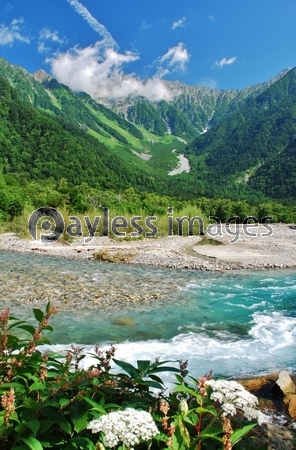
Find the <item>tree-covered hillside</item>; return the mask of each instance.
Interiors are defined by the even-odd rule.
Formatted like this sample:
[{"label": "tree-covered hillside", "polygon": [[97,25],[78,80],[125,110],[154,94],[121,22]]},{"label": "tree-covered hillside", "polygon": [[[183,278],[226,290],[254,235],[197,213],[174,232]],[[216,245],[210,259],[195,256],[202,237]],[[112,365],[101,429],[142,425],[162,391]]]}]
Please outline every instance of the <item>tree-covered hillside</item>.
[{"label": "tree-covered hillside", "polygon": [[[202,185],[204,194],[216,196],[222,193],[227,196],[240,189],[247,195],[258,190],[257,195],[263,195],[270,197],[284,199],[293,197],[291,185],[288,189],[284,182],[286,175],[286,167],[281,161],[286,160],[285,153],[287,148],[290,162],[293,166],[296,156],[293,143],[296,136],[296,69],[293,69],[258,96],[247,101],[244,107],[231,115],[192,142],[186,149],[186,153],[190,160],[193,169],[191,174]],[[268,169],[273,165],[273,177],[269,178]]]},{"label": "tree-covered hillside", "polygon": [[70,123],[41,112],[21,99],[13,88],[4,79],[0,77],[0,160],[4,174],[13,174],[16,178],[24,180],[40,180],[52,177],[57,180],[64,178],[72,185],[78,185],[84,182],[96,188],[113,188],[120,189],[137,185],[139,189],[151,190],[155,187],[153,178],[143,171],[135,170],[124,162],[118,155],[114,156],[111,151],[83,130]]}]

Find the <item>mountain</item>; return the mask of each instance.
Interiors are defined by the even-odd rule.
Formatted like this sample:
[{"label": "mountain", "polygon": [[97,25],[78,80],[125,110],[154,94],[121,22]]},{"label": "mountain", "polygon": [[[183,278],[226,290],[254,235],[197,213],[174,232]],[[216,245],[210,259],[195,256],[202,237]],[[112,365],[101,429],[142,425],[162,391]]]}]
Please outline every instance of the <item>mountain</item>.
[{"label": "mountain", "polygon": [[40,110],[20,98],[17,92],[4,78],[0,77],[0,167],[5,175],[13,175],[21,184],[33,180],[39,181],[46,180],[50,177],[59,182],[62,178],[71,186],[77,186],[84,183],[97,189],[111,189],[115,187],[119,190],[138,185],[139,190],[151,191],[155,189],[154,180],[147,171],[136,170],[119,157],[114,158],[111,150],[84,130],[61,118],[58,118]]},{"label": "mountain", "polygon": [[147,171],[154,177],[156,169],[164,178],[170,170],[177,166],[178,162],[177,156],[172,151],[173,149],[182,150],[186,144],[167,132],[161,136],[151,133],[144,128],[134,124],[102,104],[95,102],[87,93],[75,93],[43,71],[38,71],[32,75],[19,66],[12,65],[0,57],[0,73],[16,90],[19,95],[24,101],[49,114],[67,121],[87,132],[111,150],[115,158],[119,157],[137,169]]},{"label": "mountain", "polygon": [[[190,86],[177,82],[166,82],[166,86],[171,95],[171,101],[152,102],[142,97],[128,98],[113,100],[93,99],[86,93],[75,93],[42,70],[30,74],[22,68],[0,59],[0,76],[5,78],[17,96],[13,125],[29,155],[27,160],[36,164],[38,160],[38,170],[28,167],[20,147],[11,142],[8,147],[20,163],[15,164],[10,152],[1,148],[5,172],[21,173],[27,178],[63,175],[70,183],[81,182],[84,169],[87,176],[87,182],[103,188],[111,186],[112,179],[116,190],[130,185],[139,190],[155,191],[188,199],[202,196],[213,197],[243,198],[256,200],[272,198],[294,202],[294,175],[285,168],[285,161],[289,160],[289,168],[294,167],[295,132],[295,69],[283,71],[270,81],[240,90],[215,90],[198,86]],[[35,130],[33,124],[36,112],[36,123],[47,120],[53,130],[58,126],[57,137],[65,132],[80,143],[72,144],[58,164],[58,151],[54,155],[54,161],[50,161],[50,147],[41,145],[40,129]],[[172,176],[167,173],[178,166],[178,153],[184,153],[190,163],[190,172]],[[18,121],[26,128],[24,114],[31,118],[31,130],[25,134],[20,132]],[[75,145],[81,148],[81,139],[88,143],[86,153],[75,151]],[[34,151],[34,155],[24,140],[26,135]],[[103,168],[95,182],[95,174],[97,167]],[[104,170],[113,172],[104,178]],[[60,137],[64,143],[69,138]],[[54,141],[56,147],[60,149],[60,144]],[[26,106],[31,108],[27,114]]]},{"label": "mountain", "polygon": [[296,69],[292,69],[266,89],[255,97],[246,99],[244,106],[215,125],[205,134],[195,139],[187,148],[185,152],[190,160],[192,170],[190,175],[198,182],[203,185],[203,194],[214,196],[221,195],[234,197],[240,193],[247,195],[265,196],[282,200],[295,198],[295,179],[290,169],[295,166],[296,158],[295,146],[296,130]]},{"label": "mountain", "polygon": [[105,103],[105,105],[123,116],[132,122],[142,125],[147,129],[161,135],[165,134],[168,130],[178,136],[183,137],[188,140],[193,136],[204,133],[211,126],[219,122],[223,117],[227,116],[242,107],[247,99],[252,98],[258,95],[286,74],[290,69],[285,69],[269,81],[240,90],[216,90],[200,86],[189,86],[183,83],[177,82],[164,82],[167,89],[171,95],[171,101],[152,102],[142,98],[135,97],[124,98],[117,100],[97,100]]}]

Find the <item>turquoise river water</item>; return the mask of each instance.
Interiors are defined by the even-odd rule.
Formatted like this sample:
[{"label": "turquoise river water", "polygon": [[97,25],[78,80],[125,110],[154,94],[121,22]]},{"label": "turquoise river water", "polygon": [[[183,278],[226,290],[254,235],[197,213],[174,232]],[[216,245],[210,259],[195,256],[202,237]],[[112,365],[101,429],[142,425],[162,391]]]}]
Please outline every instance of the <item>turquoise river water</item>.
[{"label": "turquoise river water", "polygon": [[[0,252],[0,263],[1,307],[11,306],[12,312],[22,317],[29,317],[32,306],[28,301],[31,292],[41,292],[41,308],[45,305],[53,290],[64,288],[69,296],[68,306],[62,309],[51,321],[55,331],[50,337],[55,349],[63,349],[71,343],[81,344],[89,353],[96,343],[103,348],[113,342],[117,348],[115,357],[133,363],[138,359],[159,359],[189,360],[189,372],[197,377],[213,369],[214,375],[235,376],[250,376],[276,372],[283,369],[296,374],[296,271],[253,271],[216,273],[181,270],[170,270],[78,260],[68,260],[45,256]],[[141,292],[156,292],[158,297],[151,302],[112,307],[112,298],[106,307],[91,304],[90,296],[103,286],[107,289],[115,286],[141,296]],[[82,291],[86,293],[80,303],[71,308],[71,298]],[[92,359],[88,355],[83,364],[90,364]]]}]

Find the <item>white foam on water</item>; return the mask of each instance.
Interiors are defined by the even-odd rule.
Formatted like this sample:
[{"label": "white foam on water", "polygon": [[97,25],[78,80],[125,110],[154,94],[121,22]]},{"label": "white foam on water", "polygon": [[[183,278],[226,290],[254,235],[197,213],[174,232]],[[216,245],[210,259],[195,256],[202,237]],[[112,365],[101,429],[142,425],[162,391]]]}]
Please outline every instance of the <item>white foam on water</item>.
[{"label": "white foam on water", "polygon": [[231,306],[245,309],[249,309],[249,307],[247,305],[239,303],[225,302],[225,304]]},{"label": "white foam on water", "polygon": [[[115,345],[117,349],[114,358],[136,364],[136,360],[143,359],[153,361],[157,356],[161,361],[168,360],[188,360],[189,364],[188,369],[192,376],[199,376],[211,370],[216,374],[233,377],[259,375],[265,373],[271,373],[284,369],[296,372],[296,364],[295,352],[296,344],[296,318],[283,316],[282,314],[274,312],[270,314],[254,313],[252,324],[248,337],[244,339],[226,331],[216,331],[210,336],[204,332],[198,333],[191,331],[180,334],[167,341],[161,340],[153,340],[133,342],[125,341]],[[90,354],[93,350],[93,346],[82,346],[87,355],[82,361],[82,367],[87,367],[97,362]],[[50,349],[60,352],[70,348],[70,345],[54,345]],[[100,345],[100,349],[108,349],[109,345],[105,343]]]}]

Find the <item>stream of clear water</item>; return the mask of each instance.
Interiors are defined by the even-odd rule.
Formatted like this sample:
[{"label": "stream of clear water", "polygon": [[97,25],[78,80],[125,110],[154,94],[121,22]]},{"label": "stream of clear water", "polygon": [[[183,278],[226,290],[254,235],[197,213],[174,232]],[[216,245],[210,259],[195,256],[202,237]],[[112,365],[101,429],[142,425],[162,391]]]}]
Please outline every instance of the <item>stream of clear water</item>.
[{"label": "stream of clear water", "polygon": [[[296,271],[244,271],[216,273],[182,270],[171,270],[103,263],[92,261],[57,259],[53,257],[0,252],[0,291],[1,307],[10,306],[13,313],[22,317],[28,317],[32,308],[37,306],[31,299],[33,292],[42,309],[54,291],[58,295],[67,295],[68,301],[52,320],[54,331],[50,338],[56,349],[62,349],[70,343],[81,344],[89,352],[96,343],[105,348],[112,342],[117,347],[116,358],[134,363],[137,359],[188,360],[190,373],[199,376],[213,369],[215,375],[244,377],[276,372],[284,369],[296,374]],[[112,294],[114,288],[119,296],[122,289],[139,298],[148,292],[155,294],[156,299],[143,303],[139,301],[128,305],[112,304]],[[109,299],[107,294],[105,307],[91,303],[95,291],[103,288],[111,293]],[[84,361],[88,365],[92,357],[87,357]],[[79,295],[79,302],[71,303]]]}]

